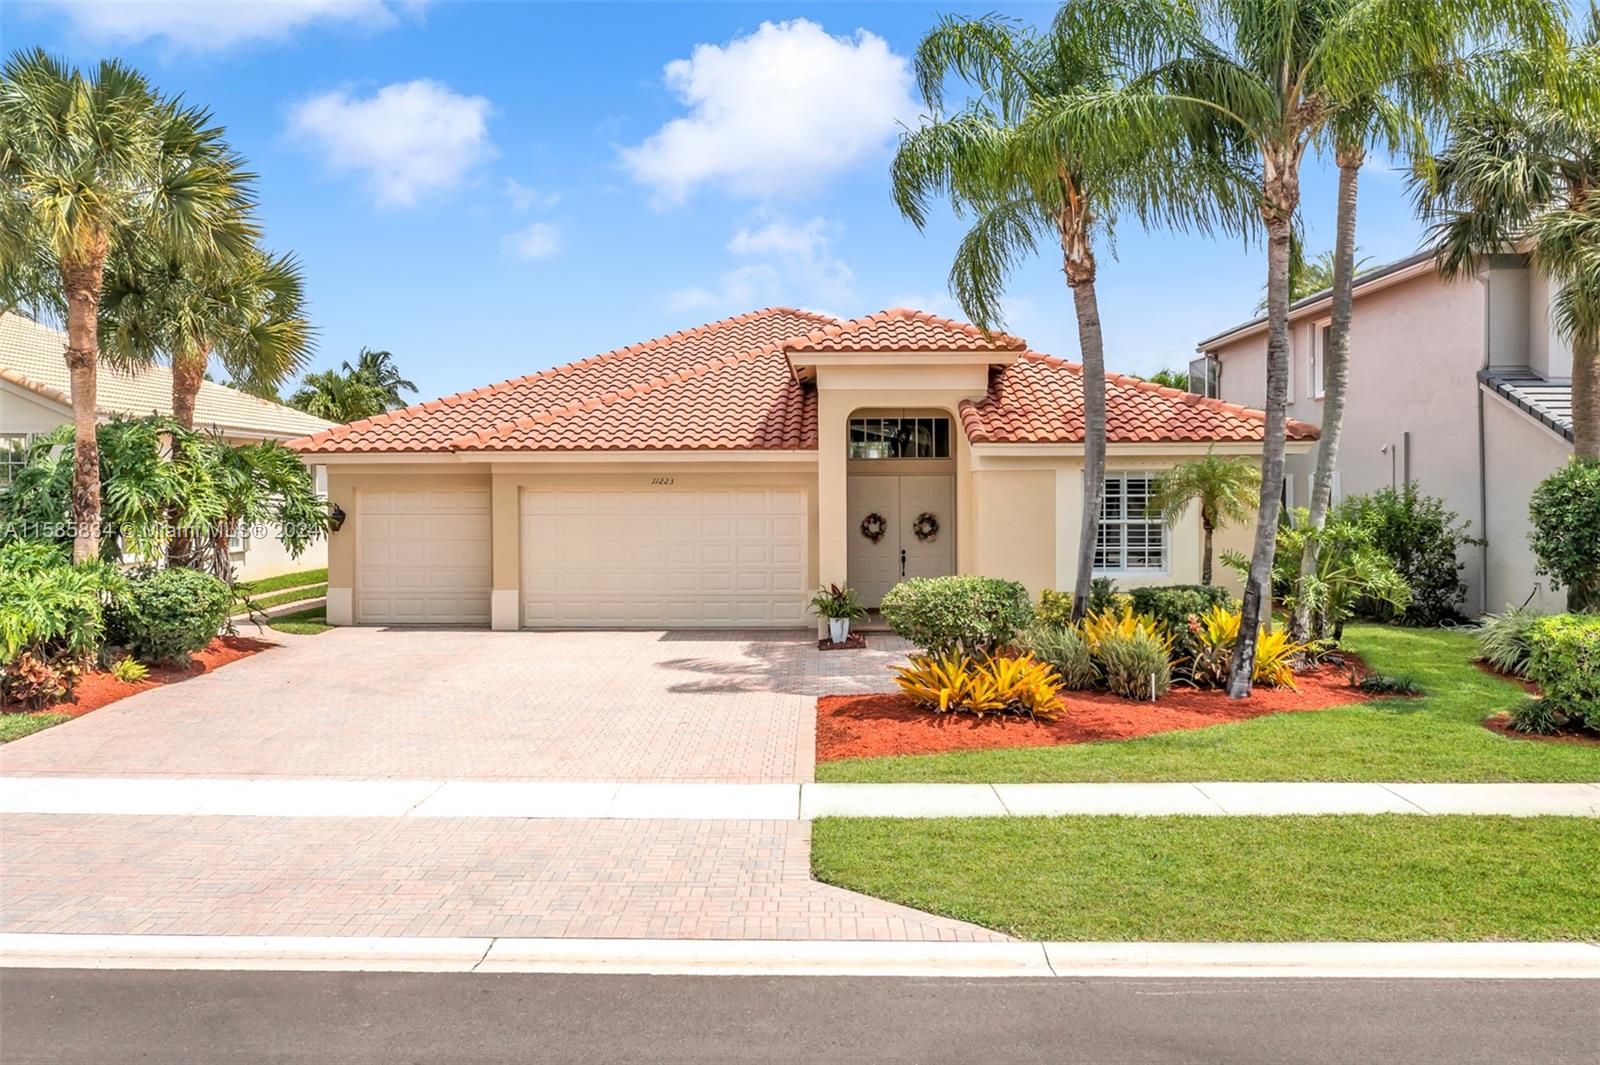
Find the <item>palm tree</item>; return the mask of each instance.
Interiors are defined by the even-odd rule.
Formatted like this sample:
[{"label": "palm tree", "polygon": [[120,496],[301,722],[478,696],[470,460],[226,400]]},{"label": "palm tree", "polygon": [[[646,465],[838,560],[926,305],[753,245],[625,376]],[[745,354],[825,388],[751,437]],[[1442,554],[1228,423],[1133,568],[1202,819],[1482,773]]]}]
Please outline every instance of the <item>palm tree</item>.
[{"label": "palm tree", "polygon": [[96,428],[99,308],[105,264],[110,253],[136,242],[203,253],[237,250],[256,237],[248,216],[250,175],[246,174],[206,112],[160,97],[141,74],[114,60],[102,61],[90,77],[37,51],[13,54],[0,73],[0,307],[31,305],[47,308],[65,317],[74,431],[73,523],[75,561],[95,557],[99,551],[101,502]]},{"label": "palm tree", "polygon": [[1491,253],[1527,252],[1532,267],[1550,281],[1554,322],[1573,347],[1572,390],[1575,456],[1581,459],[1600,459],[1600,107],[1593,102],[1600,98],[1600,11],[1592,7],[1585,34],[1569,49],[1527,53],[1527,62],[1543,74],[1542,83],[1497,96],[1483,94],[1466,104],[1454,118],[1444,150],[1421,167],[1415,186],[1420,209],[1434,223],[1431,234],[1440,272],[1446,277],[1473,276]]},{"label": "palm tree", "polygon": [[1284,475],[1290,346],[1288,323],[1291,239],[1297,224],[1302,160],[1351,109],[1364,106],[1403,70],[1440,68],[1466,39],[1483,39],[1508,29],[1517,36],[1542,39],[1559,31],[1559,22],[1546,0],[1216,0],[1201,5],[1182,0],[1127,0],[1090,6],[1087,17],[1062,10],[1057,23],[1072,16],[1076,29],[1142,68],[1128,85],[1060,101],[1038,125],[1044,140],[1087,144],[1157,143],[1176,134],[1208,128],[1254,151],[1259,169],[1258,209],[1267,232],[1267,380],[1261,481],[1254,544],[1242,604],[1241,632],[1230,667],[1229,694],[1238,699],[1249,695],[1259,626],[1270,613],[1270,591]]},{"label": "palm tree", "polygon": [[311,329],[304,315],[303,283],[297,263],[291,255],[274,256],[254,246],[242,254],[196,258],[151,255],[148,249],[133,249],[115,259],[108,275],[102,310],[107,349],[123,362],[138,363],[165,356],[171,365],[173,418],[186,429],[193,429],[196,397],[213,354],[235,381],[249,382],[252,391],[273,391],[302,365],[311,352]]},{"label": "palm tree", "polygon": [[1146,504],[1147,513],[1158,514],[1169,525],[1175,524],[1192,504],[1198,504],[1204,536],[1202,585],[1212,584],[1214,531],[1224,525],[1241,524],[1250,520],[1259,491],[1260,472],[1248,458],[1220,456],[1209,449],[1205,457],[1178,464],[1159,477]]},{"label": "palm tree", "polygon": [[[1133,211],[1142,221],[1208,227],[1214,218],[1233,219],[1243,212],[1217,209],[1240,190],[1234,172],[1209,155],[1185,152],[1171,141],[1083,145],[1062,137],[1040,150],[1029,128],[1045,103],[1103,92],[1116,85],[1117,69],[1110,55],[1079,36],[1066,16],[1045,36],[1017,21],[991,15],[980,18],[945,17],[925,35],[914,58],[920,90],[933,116],[903,136],[892,167],[893,195],[902,214],[922,229],[933,198],[946,197],[959,218],[970,215],[974,224],[957,249],[949,284],[967,316],[985,330],[1002,326],[1001,302],[1008,275],[1046,241],[1058,244],[1078,326],[1084,401],[1084,492],[1072,616],[1080,619],[1090,599],[1093,555],[1104,487],[1106,422],[1104,348],[1096,291],[1096,241],[1106,239],[1119,208]],[[943,81],[953,72],[976,90],[973,98],[956,114],[943,114]],[[1188,202],[1168,196],[1169,182],[1206,190]],[[1062,8],[1065,15],[1098,0],[1072,0]],[[1035,151],[1023,151],[1033,138]]]},{"label": "palm tree", "polygon": [[[1313,259],[1305,260],[1300,249],[1300,241],[1295,239],[1291,250],[1290,273],[1290,302],[1298,301],[1333,287],[1337,249],[1328,249]],[[1365,266],[1371,262],[1371,257],[1364,257],[1353,264],[1354,276],[1359,276]],[[1255,309],[1257,314],[1264,313],[1267,305],[1264,288],[1263,295]],[[1344,164],[1339,163],[1336,152],[1336,163],[1339,167],[1341,182],[1346,178]],[[1354,163],[1354,170],[1358,172],[1365,158],[1365,150],[1360,153],[1361,161]],[[1342,198],[1344,187],[1341,183],[1340,192]]]},{"label": "palm tree", "polygon": [[386,409],[395,409],[407,405],[401,391],[417,392],[417,386],[411,381],[402,377],[391,353],[384,350],[373,350],[363,347],[354,366],[348,361],[342,362],[343,370],[348,375],[360,375],[382,396]]},{"label": "palm tree", "polygon": [[305,375],[298,390],[289,398],[289,404],[314,416],[341,423],[354,421],[375,416],[389,409],[385,395],[362,375],[331,370]]}]

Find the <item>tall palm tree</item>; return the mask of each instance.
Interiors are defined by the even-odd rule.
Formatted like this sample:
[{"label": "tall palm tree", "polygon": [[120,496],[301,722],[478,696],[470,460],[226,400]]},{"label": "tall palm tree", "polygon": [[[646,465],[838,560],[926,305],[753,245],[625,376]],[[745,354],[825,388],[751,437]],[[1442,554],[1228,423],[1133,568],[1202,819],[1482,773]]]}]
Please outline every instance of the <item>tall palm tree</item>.
[{"label": "tall palm tree", "polygon": [[[1129,210],[1145,222],[1209,227],[1215,219],[1236,220],[1243,211],[1226,209],[1241,190],[1234,172],[1213,155],[1188,151],[1172,137],[1146,143],[1079,143],[1060,137],[1041,149],[1029,127],[1046,103],[1107,91],[1117,84],[1118,70],[1111,56],[1075,32],[1068,13],[1102,0],[1070,0],[1053,32],[1041,35],[1021,22],[997,16],[943,18],[924,37],[914,57],[920,91],[933,116],[903,136],[892,167],[893,193],[899,210],[920,229],[926,224],[928,206],[935,197],[947,198],[958,217],[972,216],[973,225],[958,247],[949,284],[967,316],[985,330],[1002,326],[1001,302],[1008,275],[1047,241],[1058,245],[1078,327],[1084,401],[1084,471],[1083,504],[1072,613],[1076,619],[1086,611],[1091,589],[1092,563],[1104,488],[1106,419],[1104,346],[1096,292],[1096,244],[1108,236],[1119,210]],[[943,112],[945,78],[953,73],[970,85],[974,97],[954,115]],[[1167,195],[1170,182],[1206,190],[1186,201]]]},{"label": "tall palm tree", "polygon": [[314,416],[337,422],[344,423],[375,416],[389,409],[385,395],[362,375],[330,370],[305,375],[298,390],[289,398],[289,404]]},{"label": "tall palm tree", "polygon": [[160,97],[140,73],[109,59],[88,76],[38,51],[13,54],[0,72],[0,306],[39,305],[65,317],[68,339],[64,357],[69,370],[74,427],[73,554],[78,561],[98,555],[100,535],[100,482],[96,426],[99,310],[105,262],[112,251],[135,242],[204,252],[238,250],[257,236],[248,216],[250,180],[205,111]]},{"label": "tall palm tree", "polygon": [[[1305,156],[1351,108],[1363,106],[1402,70],[1441,66],[1465,38],[1484,38],[1506,31],[1539,39],[1558,32],[1560,22],[1544,0],[1165,0],[1109,1],[1075,17],[1075,28],[1142,69],[1128,85],[1061,101],[1038,125],[1046,139],[1087,143],[1157,142],[1175,133],[1209,127],[1254,151],[1258,168],[1258,209],[1267,233],[1267,380],[1261,481],[1254,544],[1243,598],[1241,632],[1230,667],[1228,690],[1234,699],[1249,696],[1260,623],[1270,615],[1270,588],[1284,475],[1290,346],[1288,323],[1290,251],[1300,200],[1300,171]],[[1191,197],[1196,191],[1182,188],[1175,195]]]},{"label": "tall palm tree", "polygon": [[1533,268],[1550,281],[1554,322],[1573,347],[1572,389],[1575,455],[1582,459],[1600,459],[1600,103],[1600,10],[1591,7],[1587,28],[1569,49],[1527,53],[1528,62],[1543,72],[1543,85],[1525,86],[1515,93],[1478,96],[1456,114],[1444,150],[1421,167],[1415,186],[1420,209],[1434,223],[1431,236],[1440,271],[1445,277],[1473,276],[1491,253],[1527,252]]},{"label": "tall palm tree", "polygon": [[1204,537],[1202,585],[1212,584],[1214,531],[1225,525],[1241,524],[1251,519],[1259,492],[1260,473],[1253,462],[1243,457],[1219,456],[1209,449],[1205,457],[1177,464],[1159,477],[1146,504],[1147,512],[1160,515],[1167,524],[1175,524],[1192,505],[1198,505]]},{"label": "tall palm tree", "polygon": [[395,409],[407,405],[401,391],[417,392],[417,386],[411,381],[402,377],[391,353],[384,350],[372,350],[364,347],[359,350],[357,361],[353,366],[347,359],[341,364],[346,375],[360,375],[382,396],[386,409]]},{"label": "tall palm tree", "polygon": [[274,390],[301,367],[312,351],[311,329],[304,312],[303,283],[297,261],[290,255],[276,256],[253,246],[242,254],[198,258],[154,255],[147,249],[132,249],[114,259],[108,273],[102,311],[107,350],[124,362],[139,363],[165,357],[171,366],[173,419],[188,430],[194,427],[195,402],[211,358],[215,355],[234,380],[247,382],[257,388]]}]

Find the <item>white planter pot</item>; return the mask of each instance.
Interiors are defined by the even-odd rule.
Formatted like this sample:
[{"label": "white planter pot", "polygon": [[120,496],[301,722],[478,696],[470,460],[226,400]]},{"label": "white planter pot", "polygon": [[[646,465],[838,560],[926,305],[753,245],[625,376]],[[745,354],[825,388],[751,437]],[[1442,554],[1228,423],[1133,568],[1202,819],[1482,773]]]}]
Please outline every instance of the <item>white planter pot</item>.
[{"label": "white planter pot", "polygon": [[836,644],[842,644],[848,639],[850,631],[850,618],[829,618],[828,622],[831,641]]}]

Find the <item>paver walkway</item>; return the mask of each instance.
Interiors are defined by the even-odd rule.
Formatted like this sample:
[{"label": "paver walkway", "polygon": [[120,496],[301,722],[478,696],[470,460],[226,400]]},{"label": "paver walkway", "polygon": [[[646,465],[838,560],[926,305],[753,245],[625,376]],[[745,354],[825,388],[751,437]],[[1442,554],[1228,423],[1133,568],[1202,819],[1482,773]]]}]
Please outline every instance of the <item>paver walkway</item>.
[{"label": "paver walkway", "polygon": [[812,779],[816,696],[823,693],[881,690],[903,644],[889,636],[874,636],[871,650],[820,654],[805,632],[498,632],[455,630],[343,628],[306,638],[270,634],[284,645],[178,685],[149,690],[0,750],[0,773],[112,777],[155,776],[685,781],[796,782]]}]

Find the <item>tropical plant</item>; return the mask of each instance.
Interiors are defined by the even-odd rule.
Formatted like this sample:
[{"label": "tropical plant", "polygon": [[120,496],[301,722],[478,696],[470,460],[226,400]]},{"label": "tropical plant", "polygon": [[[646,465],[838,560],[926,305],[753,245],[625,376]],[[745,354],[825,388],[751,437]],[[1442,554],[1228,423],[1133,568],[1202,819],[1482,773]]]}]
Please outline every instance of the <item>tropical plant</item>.
[{"label": "tropical plant", "polygon": [[1095,645],[1095,656],[1103,672],[1107,689],[1114,694],[1133,700],[1153,701],[1168,693],[1172,683],[1170,643],[1152,630],[1143,627],[1125,631],[1119,630],[1101,634]]},{"label": "tropical plant", "polygon": [[1131,605],[1125,605],[1119,610],[1108,610],[1087,615],[1077,626],[1095,659],[1101,661],[1101,644],[1108,639],[1130,639],[1135,636],[1146,637],[1162,646],[1169,659],[1174,647],[1174,635],[1159,620],[1135,613]]},{"label": "tropical plant", "polygon": [[44,663],[59,658],[80,659],[95,655],[103,637],[105,607],[126,597],[126,583],[115,568],[95,560],[71,565],[66,548],[22,539],[0,544],[0,666],[25,653]]},{"label": "tropical plant", "polygon": [[111,675],[120,682],[127,684],[137,683],[147,678],[150,672],[149,667],[131,657],[125,656],[114,661],[110,668]]},{"label": "tropical plant", "polygon": [[258,236],[249,216],[251,180],[207,112],[161,97],[139,73],[115,60],[105,60],[88,76],[37,50],[14,53],[0,73],[0,310],[30,304],[64,316],[68,340],[65,352],[73,412],[75,469],[70,502],[74,526],[73,557],[80,561],[100,554],[101,487],[96,449],[98,316],[107,257],[117,250],[146,244],[170,253],[199,256],[241,251]]},{"label": "tropical plant", "polygon": [[1495,254],[1526,253],[1533,269],[1550,283],[1552,321],[1572,346],[1572,397],[1575,456],[1600,460],[1600,107],[1593,102],[1600,98],[1600,8],[1591,3],[1584,31],[1565,47],[1533,47],[1513,56],[1513,66],[1529,69],[1533,76],[1514,79],[1509,91],[1472,93],[1453,117],[1445,148],[1419,168],[1414,187],[1420,211],[1433,222],[1432,241],[1440,271],[1445,277],[1474,276]]},{"label": "tropical plant", "polygon": [[[328,504],[317,494],[312,474],[295,453],[272,441],[233,446],[214,434],[187,431],[168,418],[113,419],[99,426],[98,439],[108,535],[101,544],[101,557],[112,563],[127,557],[149,561],[169,556],[169,543],[180,534],[193,548],[186,563],[231,581],[229,537],[240,528],[271,525],[291,557],[297,557],[329,530]],[[73,468],[66,444],[72,440],[73,427],[65,426],[33,442],[26,464],[0,492],[0,528],[13,537],[51,542],[70,541]]]},{"label": "tropical plant", "polygon": [[1137,378],[1147,382],[1184,391],[1189,391],[1189,375],[1187,369],[1160,369],[1149,375]]},{"label": "tropical plant", "polygon": [[1532,650],[1532,636],[1534,627],[1543,615],[1527,608],[1511,606],[1502,613],[1484,615],[1477,638],[1478,657],[1492,668],[1500,672],[1517,676],[1526,676],[1528,663]]},{"label": "tropical plant", "polygon": [[[1227,683],[1234,647],[1237,643],[1242,622],[1241,612],[1221,606],[1215,606],[1190,621],[1191,642],[1196,649],[1190,673],[1197,684],[1220,687]],[[1269,632],[1264,629],[1258,632],[1258,648],[1252,681],[1272,687],[1294,688],[1294,664],[1307,650],[1306,646],[1291,639],[1288,633],[1280,629]]]},{"label": "tropical plant", "polygon": [[[1300,239],[1292,239],[1289,274],[1290,278],[1290,301],[1294,302],[1332,288],[1336,255],[1335,249],[1328,249],[1313,259],[1305,259]],[[1353,264],[1352,275],[1358,277],[1372,260],[1370,256],[1361,259]],[[1258,314],[1266,312],[1267,302],[1263,289],[1263,295],[1255,309]],[[1349,217],[1353,234],[1354,210],[1353,196],[1350,201],[1352,210]],[[1344,169],[1341,165],[1341,179],[1345,178]],[[1354,187],[1353,183],[1348,189],[1353,195]],[[1340,185],[1342,193],[1346,186]]]},{"label": "tropical plant", "polygon": [[1071,690],[1085,690],[1093,688],[1100,682],[1101,673],[1081,632],[1071,624],[1053,624],[1037,623],[1023,636],[1022,645],[1035,657],[1051,666],[1059,676],[1062,687]]},{"label": "tropical plant", "polygon": [[978,660],[958,653],[939,656],[911,655],[907,666],[896,669],[896,685],[917,704],[939,712],[969,712],[981,717],[990,713],[1021,713],[1043,720],[1053,720],[1058,712],[1057,699],[1060,683],[1052,667],[1029,656],[987,656]]},{"label": "tropical plant", "polygon": [[1600,614],[1563,614],[1543,618],[1533,626],[1528,675],[1543,691],[1542,703],[1574,725],[1600,731]]},{"label": "tropical plant", "polygon": [[[965,313],[984,330],[1002,325],[1001,301],[1009,274],[1045,243],[1058,246],[1077,321],[1084,396],[1084,495],[1072,617],[1081,618],[1088,607],[1094,545],[1104,478],[1106,408],[1104,349],[1096,291],[1097,243],[1107,240],[1119,211],[1131,212],[1144,222],[1204,228],[1243,217],[1242,190],[1233,171],[1206,153],[1179,150],[1175,137],[1144,141],[1041,136],[1032,126],[1048,104],[1103,92],[1118,84],[1116,55],[1079,34],[1072,15],[1104,0],[1068,0],[1052,32],[1041,34],[1022,21],[996,16],[942,18],[920,43],[914,59],[919,86],[933,117],[903,136],[892,168],[893,194],[902,214],[922,229],[932,199],[946,197],[959,217],[972,216],[973,225],[958,247],[949,284]],[[971,88],[963,109],[953,114],[944,110],[944,83],[952,72]],[[1185,187],[1189,195],[1173,198],[1171,187]],[[1216,210],[1219,202],[1239,210]]]},{"label": "tropical plant", "polygon": [[[1306,152],[1325,141],[1354,108],[1366,108],[1401,71],[1440,69],[1466,40],[1491,38],[1508,28],[1519,36],[1549,36],[1559,32],[1559,20],[1545,0],[1398,0],[1378,4],[1353,0],[1219,0],[1199,6],[1182,0],[1127,0],[1058,13],[1057,20],[1136,64],[1141,72],[1124,85],[1057,101],[1042,109],[1034,125],[1041,151],[1051,143],[1072,143],[1089,152],[1103,145],[1164,143],[1205,130],[1253,151],[1259,162],[1257,207],[1267,232],[1267,329],[1265,421],[1256,535],[1242,599],[1244,626],[1230,668],[1229,695],[1238,698],[1249,694],[1260,620],[1268,615],[1284,469],[1290,348],[1288,324],[1290,250],[1300,201],[1300,169]],[[1204,189],[1176,186],[1179,199],[1204,195]]]},{"label": "tropical plant", "polygon": [[102,333],[105,350],[123,364],[147,363],[164,357],[170,363],[173,419],[187,429],[193,429],[196,398],[213,355],[236,381],[252,392],[273,391],[299,368],[311,352],[311,328],[305,316],[302,276],[292,255],[275,256],[254,246],[234,255],[163,255],[144,244],[120,249],[108,265],[102,303]]},{"label": "tropical plant", "polygon": [[326,420],[343,423],[369,418],[383,413],[388,409],[386,397],[380,387],[362,375],[334,370],[328,370],[306,375],[288,401],[289,405]]},{"label": "tropical plant", "polygon": [[415,393],[418,387],[411,381],[402,377],[391,353],[383,350],[372,350],[362,346],[354,366],[347,360],[341,364],[346,375],[363,378],[382,398],[386,409],[405,407],[406,402],[401,394],[404,390]]},{"label": "tropical plant", "polygon": [[1535,555],[1537,572],[1550,576],[1555,588],[1566,587],[1569,608],[1578,611],[1600,611],[1600,460],[1573,460],[1536,486],[1530,505],[1531,526],[1528,538]]},{"label": "tropical plant", "polygon": [[882,615],[898,635],[937,656],[956,653],[979,655],[996,653],[1014,642],[1018,634],[1033,622],[1033,609],[1025,586],[1017,582],[976,576],[952,576],[933,578],[915,578],[900,582],[885,595],[879,608]]},{"label": "tropical plant", "polygon": [[1237,607],[1237,602],[1227,589],[1211,585],[1138,586],[1129,593],[1130,605],[1135,613],[1150,617],[1165,626],[1167,631],[1180,637],[1186,632],[1189,618],[1203,613],[1214,606]]},{"label": "tropical plant", "polygon": [[1413,483],[1398,491],[1388,486],[1371,494],[1346,497],[1332,512],[1334,519],[1359,525],[1370,532],[1373,544],[1390,558],[1410,590],[1410,603],[1400,613],[1387,603],[1360,603],[1358,612],[1384,619],[1396,617],[1407,625],[1433,625],[1460,618],[1459,608],[1466,589],[1460,575],[1465,565],[1460,556],[1464,547],[1483,543],[1469,535],[1467,524],[1454,512],[1445,508],[1443,500],[1420,492]]},{"label": "tropical plant", "polygon": [[831,584],[816,590],[810,601],[810,609],[819,616],[828,619],[858,619],[866,616],[867,611],[853,587]]},{"label": "tropical plant", "polygon": [[228,584],[209,574],[179,566],[136,572],[129,581],[128,595],[107,613],[107,640],[145,661],[185,664],[193,653],[206,647],[221,631],[235,602]]},{"label": "tropical plant", "polygon": [[1213,537],[1217,529],[1230,524],[1243,524],[1253,516],[1255,499],[1259,495],[1260,473],[1247,458],[1216,455],[1213,448],[1203,457],[1179,463],[1160,475],[1152,489],[1146,512],[1157,514],[1169,525],[1176,524],[1192,504],[1198,506],[1203,533],[1202,585],[1211,585],[1213,573]]}]

